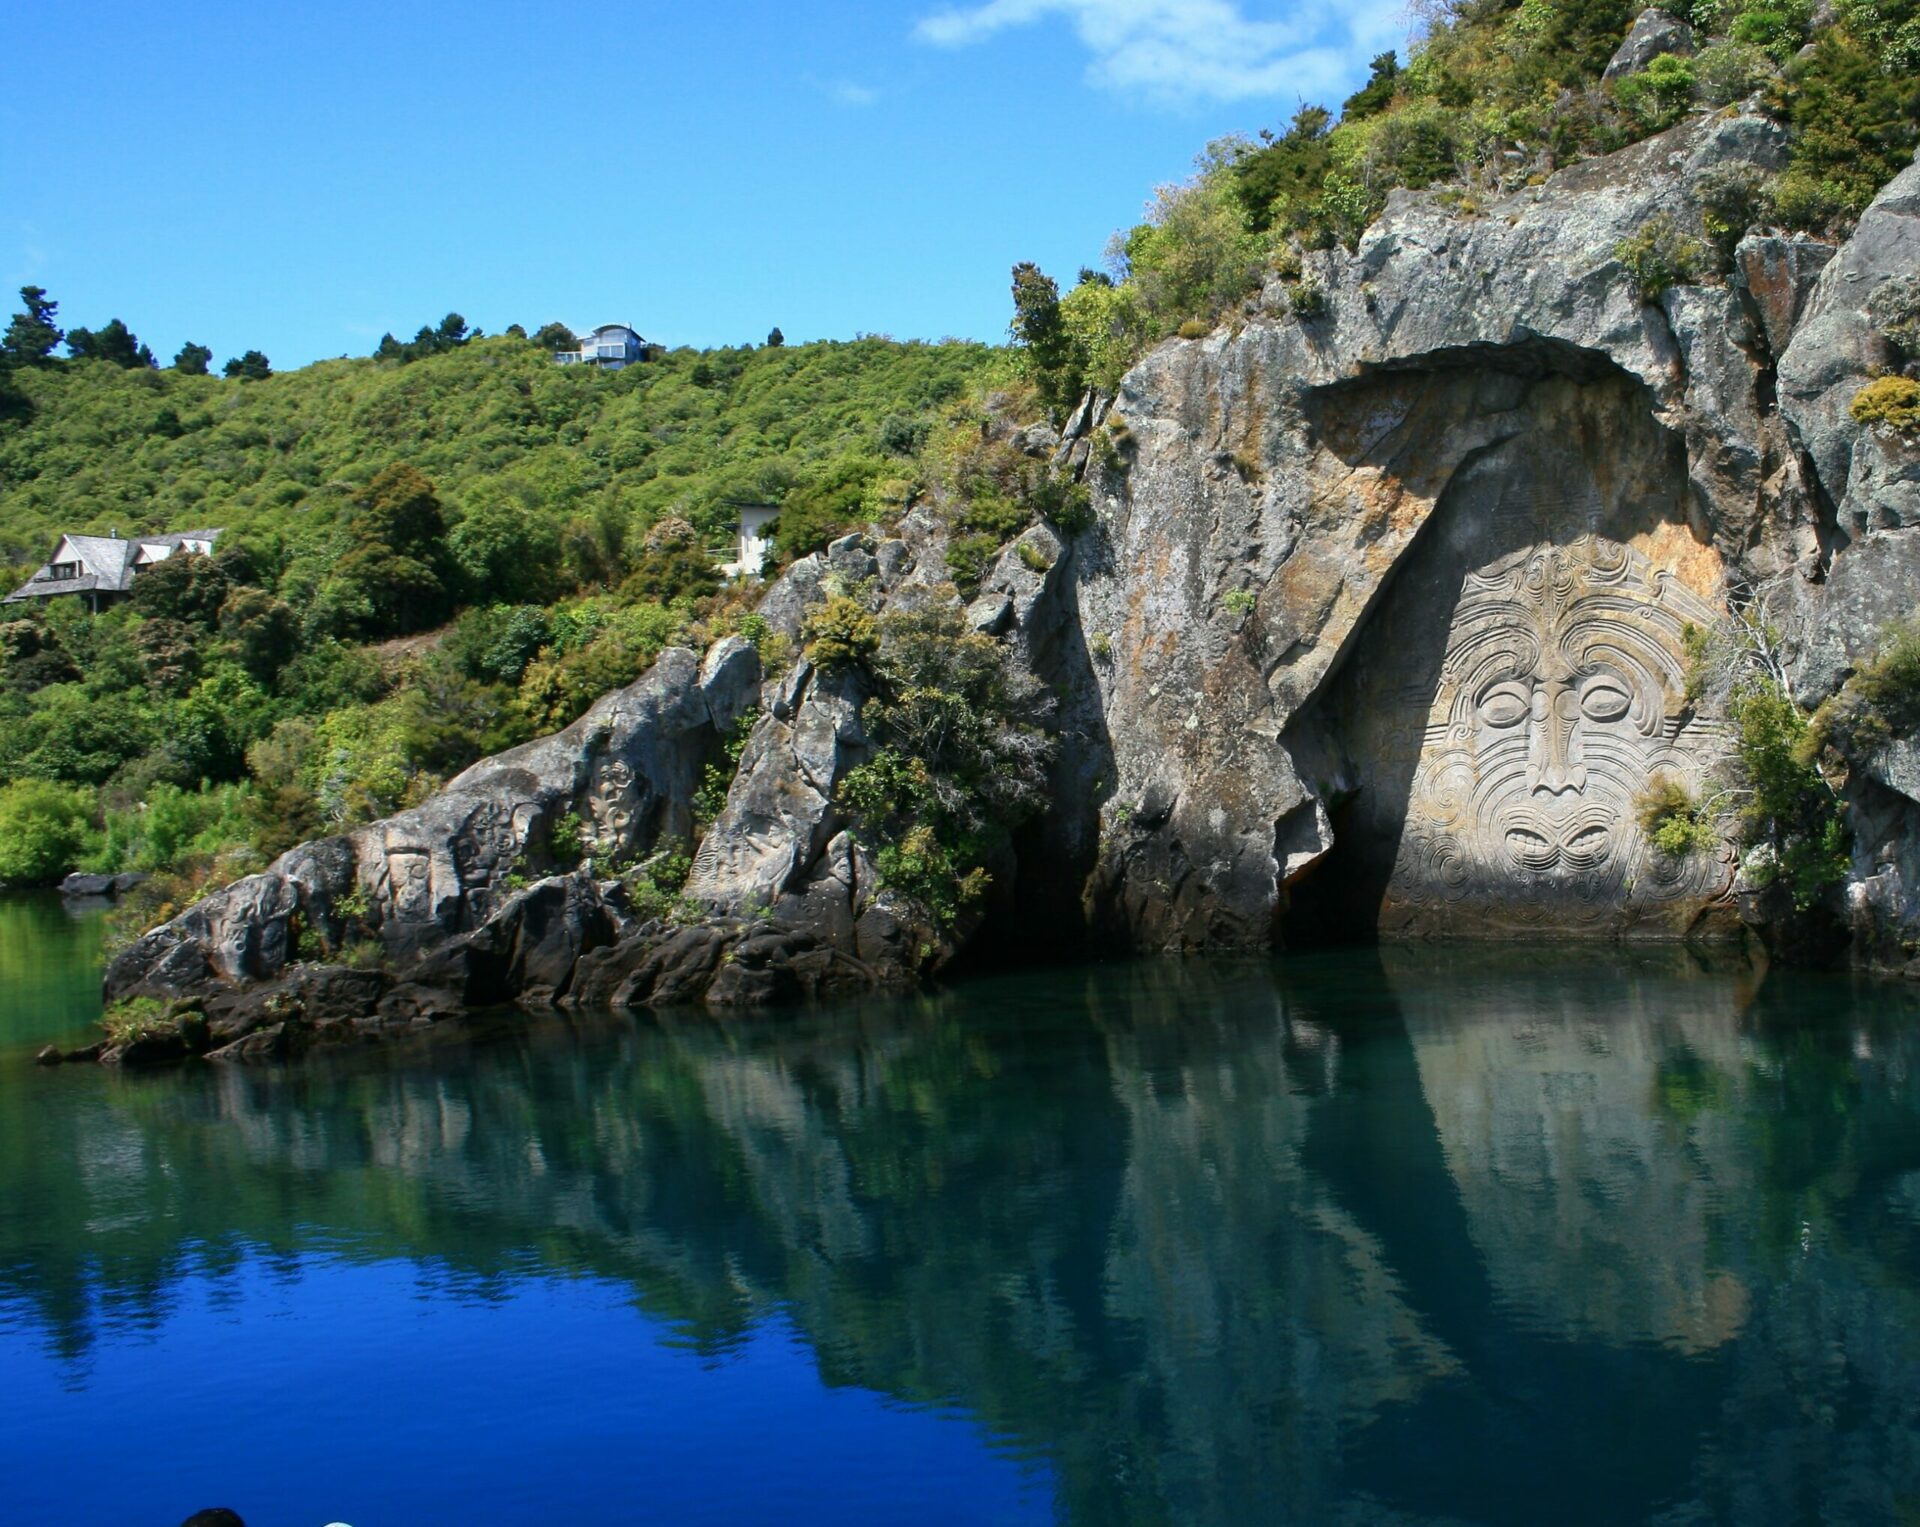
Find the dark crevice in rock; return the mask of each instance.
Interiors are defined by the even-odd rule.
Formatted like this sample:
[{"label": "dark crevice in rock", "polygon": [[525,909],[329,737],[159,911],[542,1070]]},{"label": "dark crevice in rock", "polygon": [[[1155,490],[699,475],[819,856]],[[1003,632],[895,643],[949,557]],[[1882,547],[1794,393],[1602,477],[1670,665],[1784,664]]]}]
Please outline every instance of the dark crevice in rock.
[{"label": "dark crevice in rock", "polygon": [[1517,330],[1519,337],[1499,343],[1485,342],[1454,346],[1383,360],[1363,360],[1357,363],[1355,376],[1314,389],[1328,395],[1364,387],[1375,378],[1409,372],[1471,371],[1481,373],[1506,373],[1532,382],[1556,376],[1583,383],[1615,377],[1646,385],[1605,353],[1549,336]]}]

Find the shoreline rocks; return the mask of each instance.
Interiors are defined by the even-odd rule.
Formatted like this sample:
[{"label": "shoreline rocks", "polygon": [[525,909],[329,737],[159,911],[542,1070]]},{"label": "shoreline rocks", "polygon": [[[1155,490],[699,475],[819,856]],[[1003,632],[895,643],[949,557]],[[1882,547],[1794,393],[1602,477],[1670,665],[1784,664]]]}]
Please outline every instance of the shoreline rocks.
[{"label": "shoreline rocks", "polygon": [[[889,890],[837,803],[840,782],[871,754],[858,672],[818,670],[802,656],[770,679],[746,641],[674,650],[562,732],[472,766],[422,807],[299,847],[137,940],[107,971],[106,996],[197,1003],[180,1052],[238,1061],[431,1025],[451,1012],[496,1006],[744,1005],[916,984],[970,948],[982,959],[1023,950],[1266,948],[1392,912],[1399,933],[1671,939],[1751,930],[1783,950],[1812,946],[1768,898],[1741,889],[1729,841],[1708,865],[1663,857],[1634,825],[1633,792],[1659,774],[1698,784],[1727,745],[1687,694],[1683,632],[1757,593],[1782,624],[1795,691],[1809,704],[1841,683],[1883,620],[1914,607],[1920,556],[1920,460],[1850,419],[1846,404],[1885,357],[1863,311],[1877,285],[1920,264],[1920,167],[1896,176],[1839,248],[1757,232],[1740,242],[1728,278],[1642,295],[1615,250],[1657,216],[1696,228],[1702,178],[1726,166],[1778,169],[1785,147],[1776,123],[1728,108],[1465,213],[1435,192],[1397,192],[1356,246],[1307,256],[1311,303],[1278,276],[1250,309],[1205,338],[1167,340],[1058,430],[1002,422],[1003,445],[1085,485],[1093,523],[1070,534],[1038,521],[1005,548],[965,600],[949,581],[943,518],[924,506],[796,562],[764,593],[759,614],[797,648],[809,607],[851,589],[874,610],[944,605],[1045,686],[1055,749],[1050,811],[1018,833],[984,908],[942,929]],[[1920,936],[1920,807],[1907,770],[1863,763],[1847,790],[1860,827],[1844,910],[1856,962],[1877,964]],[[747,713],[758,713],[671,919],[611,872],[692,837],[694,793]],[[1688,42],[1678,22],[1649,11],[1627,68]]]}]

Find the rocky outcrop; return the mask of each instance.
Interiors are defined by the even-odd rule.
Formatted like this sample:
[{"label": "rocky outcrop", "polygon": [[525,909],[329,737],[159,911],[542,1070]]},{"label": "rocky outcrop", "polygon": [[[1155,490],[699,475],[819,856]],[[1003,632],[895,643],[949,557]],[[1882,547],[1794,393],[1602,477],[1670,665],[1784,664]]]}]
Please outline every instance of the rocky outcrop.
[{"label": "rocky outcrop", "polygon": [[[1354,250],[1321,250],[1209,337],[1161,344],[1107,397],[1089,396],[1060,429],[1005,426],[1003,444],[1087,486],[1094,523],[1071,534],[1038,522],[1000,554],[968,601],[949,582],[942,517],[926,505],[793,564],[760,602],[760,616],[797,652],[809,609],[838,592],[877,608],[946,604],[1052,693],[1052,807],[999,864],[978,947],[1257,948],[1319,932],[1681,938],[1737,932],[1734,849],[1666,856],[1639,827],[1638,795],[1663,778],[1701,791],[1731,743],[1687,686],[1690,632],[1720,617],[1731,595],[1759,597],[1784,626],[1802,699],[1830,691],[1920,587],[1920,470],[1911,451],[1850,419],[1852,393],[1889,356],[1863,310],[1874,290],[1920,257],[1920,168],[1895,179],[1840,248],[1760,233],[1741,241],[1725,276],[1646,297],[1620,261],[1620,245],[1658,218],[1697,229],[1701,180],[1724,167],[1779,168],[1782,130],[1729,109],[1467,212],[1441,192],[1397,192]],[[109,972],[110,995],[269,986],[313,954],[377,941],[388,1021],[496,1002],[728,1004],[910,982],[941,966],[976,930],[934,927],[885,887],[838,804],[846,774],[870,756],[863,676],[798,659],[763,684],[752,649],[736,639],[704,656],[677,650],[565,732],[474,767],[420,809],[302,847],[143,938]],[[1849,904],[1864,947],[1898,948],[1917,926],[1920,799],[1898,748],[1854,770],[1860,849]],[[758,708],[721,812],[703,834],[674,916],[554,853],[556,827],[570,816],[595,868],[687,840],[694,787],[739,718]],[[1687,43],[1679,23],[1647,13],[1625,68]]]},{"label": "rocky outcrop", "polygon": [[[756,1005],[797,996],[908,985],[949,958],[968,929],[932,926],[925,913],[889,892],[849,832],[835,795],[848,770],[867,757],[859,675],[820,669],[805,657],[765,682],[753,645],[729,636],[704,655],[672,648],[633,686],[605,697],[565,731],[478,763],[415,810],[300,847],[145,935],[110,964],[106,997],[165,999],[170,1015],[153,1036],[109,1047],[100,1058],[141,1064],[181,1058],[278,1059],[318,1046],[391,1037],[455,1013],[496,1006]],[[915,543],[850,536],[790,569],[761,603],[769,624],[798,638],[806,610],[835,589],[866,587],[870,598],[960,600],[949,585],[917,576],[925,563],[940,567],[944,544],[928,525],[907,526]],[[653,880],[622,872],[692,838],[694,792],[737,728],[753,722],[719,817],[704,832],[684,888],[665,911]],[[1021,568],[994,574],[1002,598],[1030,615],[1043,579]]]},{"label": "rocky outcrop", "polygon": [[259,874],[244,878],[144,936],[112,962],[106,976],[107,997],[176,996],[214,985],[268,981],[299,961],[367,948],[386,966],[409,971],[431,957],[438,980],[456,949],[484,946],[514,977],[467,988],[500,999],[534,989],[564,995],[565,975],[542,941],[563,936],[584,949],[614,936],[620,911],[596,885],[585,885],[567,905],[565,934],[536,932],[532,925],[550,915],[541,887],[515,892],[515,884],[569,856],[617,865],[645,857],[658,843],[683,841],[690,831],[693,794],[723,737],[758,697],[759,663],[751,644],[729,637],[705,654],[670,648],[637,683],[604,697],[567,730],[476,764],[420,808],[293,849]]},{"label": "rocky outcrop", "polygon": [[1640,72],[1656,58],[1664,54],[1688,56],[1696,51],[1696,37],[1692,28],[1673,14],[1658,8],[1648,8],[1637,17],[1626,37],[1605,68],[1602,78],[1612,80]]},{"label": "rocky outcrop", "polygon": [[[1089,671],[1112,764],[1099,810],[1101,858],[1089,895],[1104,922],[1153,947],[1269,943],[1304,873],[1324,860],[1340,835],[1334,814],[1359,803],[1363,839],[1400,839],[1416,773],[1449,767],[1419,740],[1426,728],[1450,726],[1435,685],[1470,631],[1452,628],[1454,590],[1530,549],[1592,540],[1603,562],[1695,600],[1638,661],[1635,756],[1672,746],[1684,707],[1675,654],[1680,626],[1717,608],[1729,578],[1815,565],[1821,547],[1818,515],[1771,397],[1771,350],[1739,291],[1729,286],[1678,287],[1647,303],[1624,274],[1615,248],[1655,216],[1697,221],[1692,188],[1717,165],[1779,163],[1779,130],[1758,118],[1730,114],[1692,123],[1463,217],[1434,194],[1398,193],[1355,250],[1314,256],[1299,285],[1276,281],[1245,326],[1160,347],[1127,377],[1104,427],[1128,466],[1102,478],[1102,550],[1075,563],[1080,626],[1105,636],[1115,659]],[[1439,883],[1472,891],[1499,866],[1509,825],[1495,813],[1437,846]],[[1525,858],[1577,863],[1578,810],[1524,826],[1506,865],[1516,885],[1544,886]],[[1566,875],[1621,912],[1595,919],[1595,929],[1685,932],[1724,888],[1703,886],[1653,924],[1584,873]],[[1576,614],[1577,599],[1513,604],[1509,654]],[[1627,834],[1586,845],[1607,855],[1605,874],[1649,886],[1664,873]],[[1362,902],[1377,905],[1394,865],[1350,865]],[[1427,608],[1391,620],[1398,589]],[[1508,677],[1532,694],[1546,678],[1518,669]],[[1406,931],[1455,925],[1452,912]]]}]

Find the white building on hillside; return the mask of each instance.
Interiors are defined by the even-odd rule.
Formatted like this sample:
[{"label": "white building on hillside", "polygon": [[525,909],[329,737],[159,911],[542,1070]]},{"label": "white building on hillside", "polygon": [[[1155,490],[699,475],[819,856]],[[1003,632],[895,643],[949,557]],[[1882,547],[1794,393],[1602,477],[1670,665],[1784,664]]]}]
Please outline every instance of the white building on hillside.
[{"label": "white building on hillside", "polygon": [[770,504],[744,504],[738,506],[738,523],[735,561],[721,564],[720,571],[729,578],[760,576],[772,547],[765,533],[778,514],[778,506]]},{"label": "white building on hillside", "polygon": [[579,339],[579,349],[555,352],[555,361],[560,364],[590,364],[614,371],[648,359],[652,348],[645,339],[628,325],[602,325]]}]

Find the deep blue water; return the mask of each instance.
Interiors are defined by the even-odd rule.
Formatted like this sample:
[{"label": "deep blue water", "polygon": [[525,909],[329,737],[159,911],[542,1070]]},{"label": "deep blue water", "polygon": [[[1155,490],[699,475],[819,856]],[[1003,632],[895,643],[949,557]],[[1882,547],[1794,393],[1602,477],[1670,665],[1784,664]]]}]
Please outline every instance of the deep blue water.
[{"label": "deep blue water", "polygon": [[84,1028],[96,1011],[98,925],[19,900],[0,904],[0,1522],[174,1523],[204,1504],[231,1504],[252,1527],[504,1522],[1906,1522],[1920,1517],[1920,1003],[1910,991],[1657,952],[1386,948],[1280,961],[1143,962],[976,981],[928,998],[735,1019],[619,1017],[498,1024],[482,1035],[290,1070],[205,1067],[150,1076],[29,1065],[36,1043]]}]

